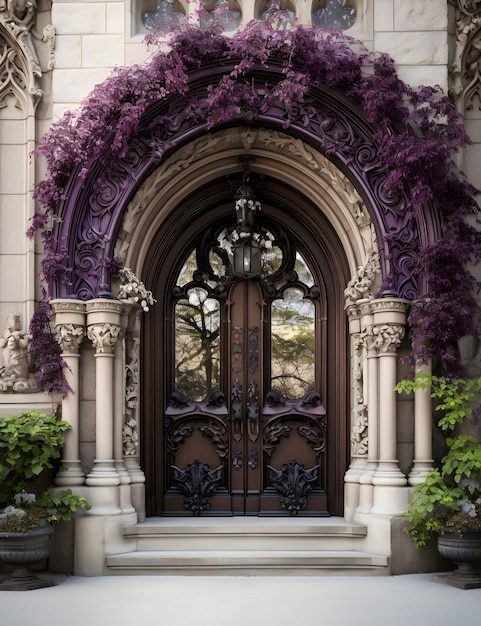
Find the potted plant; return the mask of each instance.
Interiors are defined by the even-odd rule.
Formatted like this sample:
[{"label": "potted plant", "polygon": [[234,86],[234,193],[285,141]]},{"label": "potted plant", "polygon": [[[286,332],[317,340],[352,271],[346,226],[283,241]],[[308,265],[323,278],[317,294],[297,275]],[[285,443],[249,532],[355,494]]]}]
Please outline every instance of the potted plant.
[{"label": "potted plant", "polygon": [[34,478],[38,476],[46,469],[53,469],[53,462],[60,457],[64,440],[63,433],[70,427],[68,423],[59,419],[54,415],[26,411],[21,414],[0,418],[0,561],[17,567],[9,580],[0,585],[0,589],[32,589],[52,584],[35,576],[27,569],[28,565],[48,557],[50,535],[54,528],[49,523],[61,520],[70,520],[76,511],[90,508],[85,498],[72,494],[70,489],[53,492],[45,491],[40,495],[26,491]]},{"label": "potted plant", "polygon": [[406,532],[411,536],[416,547],[424,546],[434,535],[438,534],[438,550],[440,554],[458,564],[458,569],[444,581],[463,588],[481,587],[481,556],[481,442],[471,435],[455,433],[461,424],[472,417],[474,405],[479,404],[481,393],[481,379],[451,379],[420,373],[411,380],[403,380],[395,387],[396,391],[410,393],[420,389],[431,389],[431,396],[438,400],[434,410],[443,412],[438,422],[441,431],[447,435],[445,440],[447,451],[439,467],[430,472],[422,483],[414,486],[406,517],[408,521]]}]

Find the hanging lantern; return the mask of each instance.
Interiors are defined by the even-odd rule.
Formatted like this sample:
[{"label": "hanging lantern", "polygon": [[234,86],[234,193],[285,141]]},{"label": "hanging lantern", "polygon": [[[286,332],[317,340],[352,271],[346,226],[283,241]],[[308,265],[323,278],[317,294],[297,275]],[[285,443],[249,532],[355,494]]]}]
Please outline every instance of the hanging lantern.
[{"label": "hanging lantern", "polygon": [[254,226],[254,219],[256,211],[260,209],[260,203],[256,201],[253,189],[249,185],[249,173],[246,169],[243,176],[242,183],[235,195],[235,207],[237,223],[236,231],[237,235],[237,240],[233,246],[233,274],[242,278],[248,278],[259,276],[262,271],[262,250],[261,246],[255,237],[257,233]]},{"label": "hanging lantern", "polygon": [[249,278],[259,276],[262,271],[262,251],[261,246],[256,242],[251,240],[249,241],[239,242],[233,246],[233,273],[240,278]]}]

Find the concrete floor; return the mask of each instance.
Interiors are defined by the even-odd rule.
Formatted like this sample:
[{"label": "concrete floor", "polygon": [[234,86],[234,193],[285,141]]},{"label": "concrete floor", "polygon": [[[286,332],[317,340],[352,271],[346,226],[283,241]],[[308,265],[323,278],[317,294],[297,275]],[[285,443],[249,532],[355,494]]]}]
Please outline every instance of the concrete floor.
[{"label": "concrete floor", "polygon": [[479,626],[481,622],[481,589],[466,591],[432,581],[431,573],[391,577],[367,577],[321,576],[311,577],[157,576],[108,576],[96,578],[78,577],[61,578],[58,586],[31,591],[0,591],[0,624],[19,626],[134,626],[142,625],[195,626],[369,626],[458,626]]}]

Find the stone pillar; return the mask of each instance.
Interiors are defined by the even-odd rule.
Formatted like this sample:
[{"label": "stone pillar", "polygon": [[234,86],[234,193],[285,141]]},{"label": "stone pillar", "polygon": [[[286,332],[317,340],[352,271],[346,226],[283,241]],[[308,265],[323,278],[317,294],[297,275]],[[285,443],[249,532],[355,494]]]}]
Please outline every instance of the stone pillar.
[{"label": "stone pillar", "polygon": [[[90,486],[113,486],[121,484],[119,476],[114,464],[114,350],[121,328],[121,311],[123,306],[120,302],[105,299],[87,301],[87,317],[88,337],[92,342],[95,349],[96,377],[96,456],[93,467],[86,479],[86,484]],[[108,505],[105,512],[110,512]]]},{"label": "stone pillar", "polygon": [[368,300],[360,305],[361,318],[361,333],[366,353],[366,376],[367,380],[366,391],[367,416],[368,420],[368,443],[367,466],[360,480],[360,500],[357,512],[366,513],[371,509],[373,502],[373,478],[377,468],[379,453],[379,425],[378,396],[379,392],[378,385],[378,364],[377,353],[373,328],[374,319],[371,304]]},{"label": "stone pillar", "polygon": [[360,312],[357,305],[350,305],[346,307],[349,323],[349,332],[351,340],[351,404],[352,408],[351,415],[350,441],[351,445],[351,462],[349,468],[344,477],[345,485],[345,499],[344,516],[350,522],[359,505],[360,491],[360,480],[366,467],[367,441],[367,422],[364,387],[364,372],[363,345],[361,336],[360,317]]},{"label": "stone pillar", "polygon": [[[415,485],[424,481],[426,477],[433,469],[432,448],[432,415],[431,386],[426,389],[420,389],[415,392],[414,399],[414,459],[412,468],[409,477],[409,485]],[[416,373],[423,373],[430,375],[432,371],[431,361],[427,364],[416,367]]]},{"label": "stone pillar", "polygon": [[378,352],[379,382],[379,455],[378,466],[373,477],[374,491],[374,499],[372,512],[392,515],[399,514],[405,511],[407,504],[407,490],[398,489],[408,484],[406,478],[400,469],[397,457],[397,417],[396,404],[397,398],[394,389],[397,382],[397,349],[403,339],[405,331],[407,304],[404,300],[392,298],[372,301],[375,343]]},{"label": "stone pillar", "polygon": [[119,476],[120,486],[120,506],[123,513],[130,513],[134,512],[131,500],[131,493],[130,487],[131,479],[123,460],[123,428],[126,400],[126,332],[128,324],[129,314],[132,305],[124,304],[121,313],[121,330],[115,346],[114,357],[114,413],[113,438],[114,466]]},{"label": "stone pillar", "polygon": [[139,523],[144,521],[146,513],[145,506],[145,475],[139,464],[139,418],[138,409],[140,354],[140,337],[141,311],[138,307],[130,316],[126,337],[125,354],[126,358],[125,371],[125,408],[122,437],[123,455],[123,463],[130,477],[131,484],[130,489],[132,503],[136,511]]},{"label": "stone pillar", "polygon": [[68,487],[82,485],[84,481],[84,474],[82,470],[79,451],[79,402],[80,398],[79,379],[79,347],[85,335],[85,302],[77,300],[52,300],[51,305],[55,315],[55,331],[62,350],[62,356],[68,366],[64,372],[67,381],[73,391],[68,393],[62,400],[62,418],[71,425],[71,429],[65,432],[65,441],[62,458],[62,464],[65,469],[57,474],[54,481],[56,485]]}]

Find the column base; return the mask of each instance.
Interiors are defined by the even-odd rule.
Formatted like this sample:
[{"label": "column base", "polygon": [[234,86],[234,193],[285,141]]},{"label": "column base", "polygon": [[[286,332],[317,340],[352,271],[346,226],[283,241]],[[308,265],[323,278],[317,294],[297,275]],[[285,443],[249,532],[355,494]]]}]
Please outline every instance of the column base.
[{"label": "column base", "polygon": [[373,485],[388,486],[398,487],[407,485],[407,477],[400,471],[398,461],[393,459],[394,460],[387,460],[379,461],[379,463],[372,480]]},{"label": "column base", "polygon": [[86,476],[85,484],[89,486],[115,486],[120,484],[120,476],[115,468],[113,459],[95,459],[93,468],[90,473]]},{"label": "column base", "polygon": [[79,519],[90,518],[96,516],[116,516],[122,513],[120,498],[121,498],[119,486],[90,486],[83,495],[87,500],[91,508]]},{"label": "column base", "polygon": [[432,458],[427,460],[415,460],[411,471],[408,478],[408,483],[413,486],[422,483],[426,479],[427,475],[433,471],[433,466],[434,464]]},{"label": "column base", "polygon": [[132,482],[131,481],[130,475],[126,469],[122,461],[115,461],[114,465],[117,472],[119,476],[120,484],[123,485],[128,485]]},{"label": "column base", "polygon": [[57,474],[54,479],[54,484],[57,486],[63,486],[67,487],[83,485],[85,481],[85,475],[82,469],[80,460],[73,460],[69,461],[62,461],[63,468]]},{"label": "column base", "polygon": [[369,469],[360,477],[359,504],[356,510],[356,513],[367,513],[371,510],[373,503],[373,477],[376,470]]},{"label": "column base", "polygon": [[395,486],[375,485],[373,492],[373,504],[370,513],[375,514],[387,515],[392,516],[403,515],[407,509],[408,505],[409,491],[409,487]]}]

